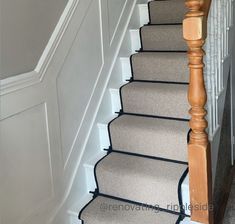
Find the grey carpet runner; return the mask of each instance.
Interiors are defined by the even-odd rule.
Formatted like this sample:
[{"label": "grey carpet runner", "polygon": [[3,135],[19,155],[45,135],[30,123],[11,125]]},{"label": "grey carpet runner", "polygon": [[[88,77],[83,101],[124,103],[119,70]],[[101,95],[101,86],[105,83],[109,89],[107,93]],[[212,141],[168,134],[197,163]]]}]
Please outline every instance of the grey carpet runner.
[{"label": "grey carpet runner", "polygon": [[131,56],[132,78],[129,83],[120,88],[120,93],[122,108],[117,118],[110,122],[108,128],[111,145],[106,156],[97,163],[94,171],[97,184],[97,188],[94,192],[94,199],[85,206],[79,214],[79,218],[86,224],[134,224],[138,223],[161,224],[174,224],[179,223],[186,217],[182,204],[181,185],[188,171],[187,159],[187,138],[189,130],[188,122],[189,118],[188,112],[189,108],[187,97],[188,84],[187,47],[182,36],[182,23],[186,9],[184,5],[185,0],[160,0],[149,2],[149,11],[150,23],[140,28],[140,34],[142,47],[139,52]]}]

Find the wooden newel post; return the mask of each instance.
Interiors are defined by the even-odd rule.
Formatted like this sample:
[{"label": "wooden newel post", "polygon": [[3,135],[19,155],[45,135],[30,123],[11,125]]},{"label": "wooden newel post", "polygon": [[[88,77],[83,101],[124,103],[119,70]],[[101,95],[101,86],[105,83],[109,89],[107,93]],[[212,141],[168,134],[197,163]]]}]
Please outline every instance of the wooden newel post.
[{"label": "wooden newel post", "polygon": [[203,47],[206,38],[207,24],[207,17],[208,11],[205,11],[205,5],[209,9],[208,1],[206,2],[202,0],[186,0],[186,5],[189,9],[189,12],[187,13],[183,23],[184,38],[187,42],[189,49],[188,53],[190,73],[190,81],[188,95],[189,102],[191,106],[190,113],[191,117],[190,124],[192,131],[190,135],[190,141],[188,145],[189,159],[190,196],[191,210],[192,211],[191,220],[207,224],[213,224],[212,187],[211,155],[210,146],[206,129],[208,125],[205,118],[207,111],[204,109],[207,101],[207,95],[205,87],[204,76],[203,72],[204,68],[203,60],[204,54]]}]

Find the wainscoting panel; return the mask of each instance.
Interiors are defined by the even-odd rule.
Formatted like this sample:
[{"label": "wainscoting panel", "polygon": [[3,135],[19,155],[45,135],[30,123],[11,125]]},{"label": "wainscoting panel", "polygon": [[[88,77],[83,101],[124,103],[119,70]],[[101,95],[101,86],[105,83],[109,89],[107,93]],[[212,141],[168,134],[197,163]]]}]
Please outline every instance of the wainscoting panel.
[{"label": "wainscoting panel", "polygon": [[[70,219],[68,212],[75,202],[79,202],[82,196],[88,192],[87,183],[92,181],[87,179],[83,162],[100,152],[98,127],[96,118],[103,99],[109,99],[105,103],[106,110],[112,106],[107,93],[107,88],[123,39],[129,38],[127,30],[129,21],[134,10],[137,14],[136,0],[69,0],[62,16],[39,62],[37,69],[30,74],[26,73],[6,79],[0,83],[0,192],[0,224],[68,224]],[[122,79],[120,71],[114,80]]]},{"label": "wainscoting panel", "polygon": [[1,142],[0,158],[1,188],[0,196],[1,200],[2,223],[6,224],[19,223],[37,207],[43,204],[50,199],[53,195],[54,190],[52,176],[49,138],[48,131],[46,105],[42,104],[5,119],[0,122],[1,128],[0,142]]},{"label": "wainscoting panel", "polygon": [[111,45],[116,32],[118,28],[119,23],[124,11],[128,0],[118,0],[120,1],[114,0],[107,0],[108,19],[109,25],[109,31],[110,45]]},{"label": "wainscoting panel", "polygon": [[79,132],[84,115],[98,78],[103,66],[103,52],[102,35],[99,6],[99,1],[93,0],[80,27],[75,40],[67,57],[61,72],[58,77],[57,83],[58,87],[58,94],[60,110],[62,148],[64,163],[65,166],[69,158],[68,157],[73,149],[74,143]]}]

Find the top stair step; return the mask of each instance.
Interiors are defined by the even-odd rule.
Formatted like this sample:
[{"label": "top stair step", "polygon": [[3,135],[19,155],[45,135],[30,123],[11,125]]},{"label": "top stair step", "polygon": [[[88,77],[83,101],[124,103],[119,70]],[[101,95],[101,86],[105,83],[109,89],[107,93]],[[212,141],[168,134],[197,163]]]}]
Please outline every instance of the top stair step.
[{"label": "top stair step", "polygon": [[187,11],[187,9],[185,6],[185,0],[167,0],[161,1],[157,0],[159,1],[153,1],[149,2],[149,8],[150,20],[150,24],[171,24],[182,23],[182,22]]}]

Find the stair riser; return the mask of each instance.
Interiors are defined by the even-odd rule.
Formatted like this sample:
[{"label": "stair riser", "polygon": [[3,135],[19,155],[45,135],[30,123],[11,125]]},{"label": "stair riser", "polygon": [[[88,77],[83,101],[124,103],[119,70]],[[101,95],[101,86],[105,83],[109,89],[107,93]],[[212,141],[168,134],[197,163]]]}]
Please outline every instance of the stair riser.
[{"label": "stair riser", "polygon": [[139,32],[139,30],[136,30],[132,29],[128,32],[130,32],[131,46],[132,50],[132,54],[136,53],[136,51],[140,50],[141,46],[141,42]]},{"label": "stair riser", "polygon": [[141,117],[139,116],[129,116],[123,115],[111,123],[109,132],[111,136],[112,148],[119,151],[124,151],[129,153],[133,153],[164,158],[181,161],[188,161],[187,144],[187,136],[189,129],[188,122],[178,121],[170,121],[162,119]]},{"label": "stair riser", "polygon": [[189,78],[188,59],[186,53],[152,53],[147,53],[134,54],[131,59],[133,72],[133,78],[136,80],[162,81],[171,82],[176,82],[189,83]]},{"label": "stair riser", "polygon": [[120,58],[122,69],[122,73],[123,81],[125,84],[127,79],[128,80],[132,77],[132,73],[130,59],[129,57],[124,57]]},{"label": "stair riser", "polygon": [[183,38],[183,34],[182,25],[168,25],[166,26],[145,26],[141,29],[140,34],[141,32],[142,49],[145,51],[187,51],[188,48],[186,43]]},{"label": "stair riser", "polygon": [[149,23],[149,16],[148,5],[146,4],[139,4],[138,7],[140,19],[140,27]]},{"label": "stair riser", "polygon": [[137,83],[134,82],[123,87],[121,90],[122,103],[124,112],[129,113],[158,116],[176,118],[185,119],[189,119],[189,115],[188,112],[190,107],[189,106],[187,97],[188,85],[181,85],[150,83],[145,84],[137,82]]},{"label": "stair riser", "polygon": [[182,23],[182,22],[187,11],[187,9],[185,6],[185,0],[177,0],[173,1],[153,1],[150,3],[149,4],[151,24],[167,24]]},{"label": "stair riser", "polygon": [[120,111],[121,109],[121,105],[120,94],[119,89],[110,89],[110,92],[112,104],[112,111],[114,115],[115,113]]}]

